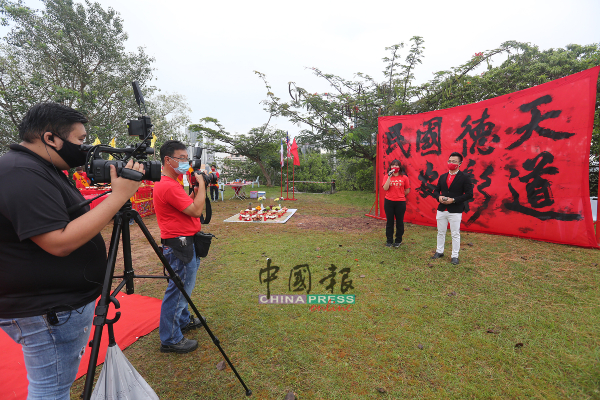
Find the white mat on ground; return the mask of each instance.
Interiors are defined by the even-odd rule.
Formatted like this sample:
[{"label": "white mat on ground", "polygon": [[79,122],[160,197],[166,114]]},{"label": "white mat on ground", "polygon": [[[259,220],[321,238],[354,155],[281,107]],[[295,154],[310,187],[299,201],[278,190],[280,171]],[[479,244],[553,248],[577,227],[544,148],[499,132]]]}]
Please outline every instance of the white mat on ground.
[{"label": "white mat on ground", "polygon": [[233,222],[256,223],[286,223],[289,219],[297,210],[298,209],[288,209],[288,211],[280,217],[275,219],[271,219],[264,221],[262,219],[257,221],[248,221],[240,220],[239,218],[240,214],[238,213],[231,217],[224,220],[224,222]]}]

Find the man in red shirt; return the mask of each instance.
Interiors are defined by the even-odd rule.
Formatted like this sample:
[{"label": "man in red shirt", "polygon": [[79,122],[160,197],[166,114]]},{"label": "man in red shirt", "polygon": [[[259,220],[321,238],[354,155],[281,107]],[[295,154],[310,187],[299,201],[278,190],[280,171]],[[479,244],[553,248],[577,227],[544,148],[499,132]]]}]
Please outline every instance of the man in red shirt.
[{"label": "man in red shirt", "polygon": [[[200,217],[204,209],[206,194],[205,185],[200,185],[195,191],[188,195],[177,179],[189,169],[189,158],[186,146],[179,141],[169,140],[160,148],[160,155],[163,168],[161,180],[155,184],[153,194],[154,206],[161,235],[161,241],[163,245],[163,254],[176,274],[181,278],[186,293],[191,296],[200,262],[200,258],[196,256],[194,245],[194,235],[201,230]],[[198,345],[197,341],[184,338],[183,333],[201,326],[201,321],[190,314],[184,297],[171,279],[162,301],[159,331],[162,352],[188,353],[195,350]],[[200,183],[205,182],[197,172],[196,177]]]},{"label": "man in red shirt", "polygon": [[215,174],[217,178],[217,181],[213,182],[210,183],[210,196],[212,201],[218,201],[218,191],[219,187],[218,180],[220,178],[220,175],[218,171],[216,171],[216,165],[212,163],[211,168],[211,173]]},{"label": "man in red shirt", "polygon": [[73,179],[75,180],[76,186],[79,189],[88,188],[91,182],[89,178],[88,177],[86,172],[84,172],[82,167],[76,167],[76,171],[73,175]]},{"label": "man in red shirt", "polygon": [[438,205],[436,217],[438,230],[436,251],[431,258],[435,259],[443,257],[445,239],[448,223],[450,226],[452,241],[452,246],[451,263],[455,265],[459,264],[460,234],[460,226],[465,205],[467,201],[473,198],[473,185],[468,175],[464,174],[459,168],[463,160],[463,156],[457,152],[453,152],[448,159],[448,166],[449,172],[440,176],[434,194],[440,204]]},{"label": "man in red shirt", "polygon": [[192,175],[194,171],[192,167],[191,166],[192,162],[190,160],[190,165],[187,172],[186,173],[188,185],[188,190],[190,194],[194,191],[194,189],[192,183]]}]

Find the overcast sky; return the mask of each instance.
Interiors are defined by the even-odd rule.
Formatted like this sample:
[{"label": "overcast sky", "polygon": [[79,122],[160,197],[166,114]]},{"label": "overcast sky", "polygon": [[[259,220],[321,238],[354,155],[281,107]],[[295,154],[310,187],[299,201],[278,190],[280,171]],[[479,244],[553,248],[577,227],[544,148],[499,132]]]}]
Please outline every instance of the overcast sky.
[{"label": "overcast sky", "polygon": [[[155,60],[155,83],[163,92],[183,94],[192,110],[191,118],[194,123],[204,116],[216,117],[231,132],[243,133],[266,122],[268,118],[260,102],[266,98],[264,84],[252,71],[264,72],[276,96],[288,100],[288,82],[292,81],[312,92],[326,92],[330,88],[306,69],[312,67],[350,79],[358,72],[366,73],[379,80],[383,79],[385,48],[401,42],[407,43],[413,35],[423,36],[425,49],[423,64],[415,71],[418,84],[430,80],[433,72],[447,69],[465,62],[475,53],[495,48],[505,41],[514,40],[536,44],[542,49],[563,47],[570,43],[587,44],[600,42],[600,0],[557,1],[553,0],[455,1],[389,1],[372,0],[357,2],[336,0],[274,1],[217,1],[99,0],[104,8],[111,7],[120,13],[129,37],[127,47],[130,51],[142,45]],[[301,129],[283,120],[276,120],[271,123],[293,135]],[[27,0],[26,5],[41,9],[41,1]],[[403,59],[408,51],[408,45],[402,54]]]}]

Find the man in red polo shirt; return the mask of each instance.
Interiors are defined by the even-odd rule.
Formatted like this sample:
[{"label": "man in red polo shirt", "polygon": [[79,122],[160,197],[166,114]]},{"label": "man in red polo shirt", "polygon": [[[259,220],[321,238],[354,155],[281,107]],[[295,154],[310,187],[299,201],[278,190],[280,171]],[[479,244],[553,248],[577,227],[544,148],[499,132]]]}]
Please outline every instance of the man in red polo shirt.
[{"label": "man in red polo shirt", "polygon": [[[193,192],[188,195],[177,179],[189,169],[189,158],[186,146],[179,141],[169,140],[160,148],[160,156],[163,167],[161,180],[155,184],[153,194],[154,206],[161,235],[161,241],[163,245],[163,254],[176,274],[181,278],[186,293],[191,296],[200,262],[200,258],[196,256],[194,245],[194,235],[201,230],[200,217],[205,206],[206,188],[202,184]],[[172,280],[170,280],[162,302],[159,330],[161,345],[161,352],[187,353],[195,350],[198,345],[197,341],[184,338],[183,333],[201,326],[200,320],[191,315],[184,297]],[[197,172],[196,177],[199,182],[205,182]]]}]

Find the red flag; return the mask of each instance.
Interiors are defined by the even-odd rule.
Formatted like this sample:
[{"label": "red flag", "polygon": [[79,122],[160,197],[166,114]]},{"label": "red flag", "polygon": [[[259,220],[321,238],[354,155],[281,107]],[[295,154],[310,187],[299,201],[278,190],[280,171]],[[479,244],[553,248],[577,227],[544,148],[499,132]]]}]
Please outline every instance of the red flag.
[{"label": "red flag", "polygon": [[289,140],[289,132],[286,136],[287,150],[287,158],[291,158],[292,157],[291,150],[291,144]]},{"label": "red flag", "polygon": [[300,164],[298,152],[298,147],[294,137],[293,142],[290,148],[290,151],[294,159],[293,164],[299,166],[300,166]]}]

